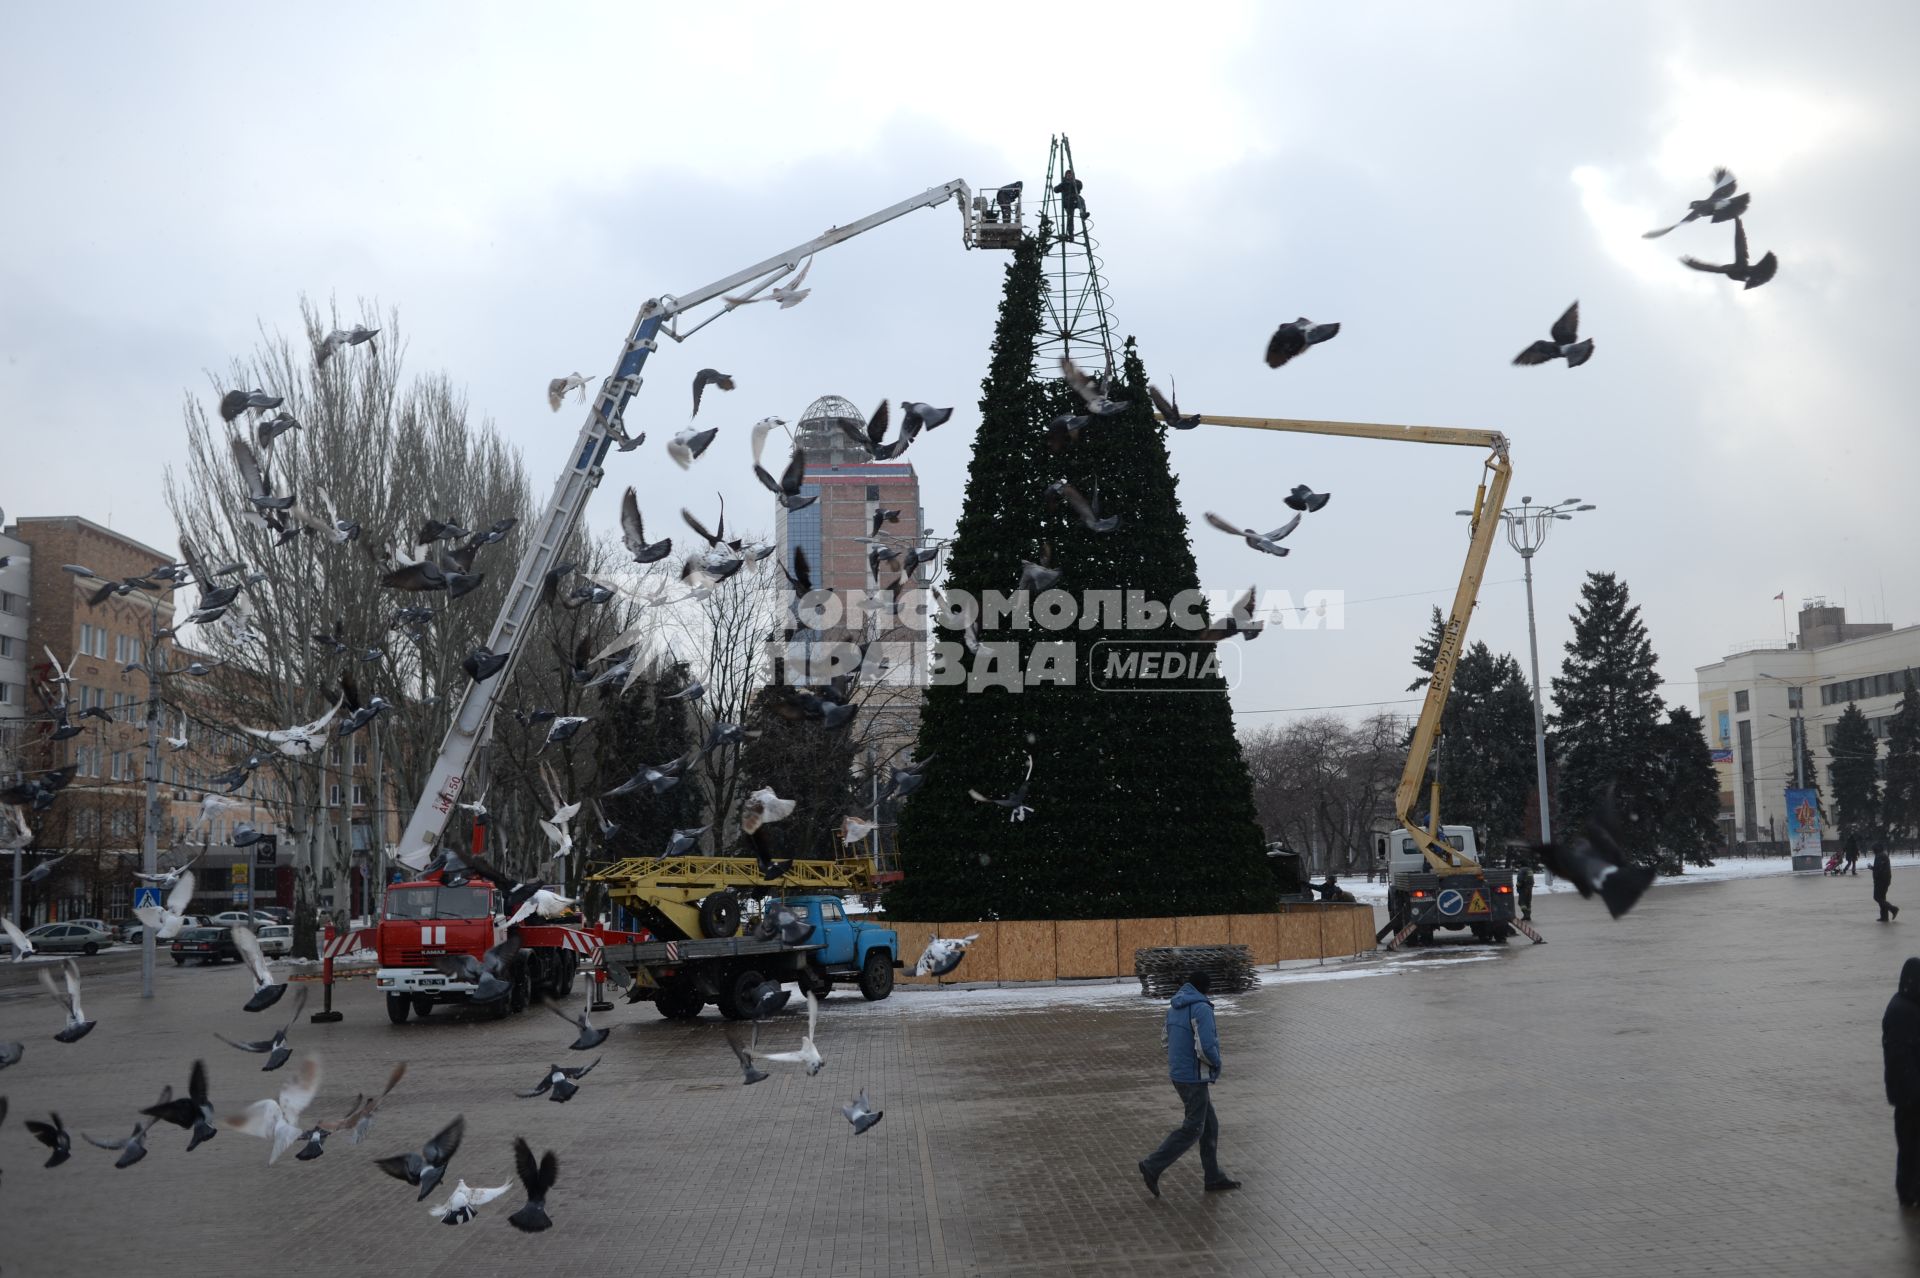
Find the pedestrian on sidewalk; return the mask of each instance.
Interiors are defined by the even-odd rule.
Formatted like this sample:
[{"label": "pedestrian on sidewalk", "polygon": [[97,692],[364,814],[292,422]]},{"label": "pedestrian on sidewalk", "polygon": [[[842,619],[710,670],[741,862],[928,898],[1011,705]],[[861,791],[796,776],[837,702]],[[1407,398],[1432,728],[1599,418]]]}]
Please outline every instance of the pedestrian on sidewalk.
[{"label": "pedestrian on sidewalk", "polygon": [[1211,976],[1205,971],[1194,971],[1172,998],[1162,1027],[1171,1081],[1184,1107],[1184,1120],[1138,1167],[1148,1190],[1157,1198],[1160,1175],[1198,1141],[1206,1191],[1231,1191],[1241,1186],[1222,1171],[1217,1158],[1218,1122],[1210,1097],[1210,1085],[1219,1079],[1222,1064],[1213,1009],[1208,997]]},{"label": "pedestrian on sidewalk", "polygon": [[1859,846],[1857,836],[1849,834],[1843,842],[1844,857],[1846,865],[1846,872],[1857,876],[1857,863],[1859,856]]},{"label": "pedestrian on sidewalk", "polygon": [[1897,990],[1883,1015],[1882,1032],[1886,1095],[1894,1109],[1897,1152],[1896,1191],[1900,1206],[1906,1210],[1920,1209],[1920,957],[1911,957],[1904,963]]},{"label": "pedestrian on sidewalk", "polygon": [[1889,903],[1887,897],[1891,876],[1891,864],[1884,838],[1876,838],[1873,847],[1873,859],[1871,865],[1871,880],[1873,887],[1873,898],[1880,908],[1879,922],[1897,918],[1899,911],[1898,907]]}]

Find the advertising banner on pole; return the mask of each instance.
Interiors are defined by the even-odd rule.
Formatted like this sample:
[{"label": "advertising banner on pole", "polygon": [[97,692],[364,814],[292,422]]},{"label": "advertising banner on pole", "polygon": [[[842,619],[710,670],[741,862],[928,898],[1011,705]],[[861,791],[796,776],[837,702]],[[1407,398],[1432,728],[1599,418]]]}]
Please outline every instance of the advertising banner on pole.
[{"label": "advertising banner on pole", "polygon": [[1818,792],[1811,788],[1789,788],[1785,791],[1788,840],[1793,872],[1820,872],[1822,864],[1821,829]]}]

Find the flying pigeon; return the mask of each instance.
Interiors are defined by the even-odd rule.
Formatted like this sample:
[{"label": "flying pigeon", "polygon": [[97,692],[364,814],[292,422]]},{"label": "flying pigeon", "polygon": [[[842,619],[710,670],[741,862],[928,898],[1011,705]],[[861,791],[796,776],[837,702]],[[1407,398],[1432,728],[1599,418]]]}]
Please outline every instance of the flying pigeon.
[{"label": "flying pigeon", "polygon": [[1052,547],[1048,544],[1043,546],[1043,552],[1039,562],[1021,560],[1021,572],[1016,591],[1044,592],[1054,587],[1062,577],[1063,571],[1052,566]]},{"label": "flying pigeon", "polygon": [[262,1067],[262,1072],[275,1071],[284,1065],[291,1056],[291,1051],[287,1044],[287,1036],[293,1024],[297,1022],[305,1004],[308,990],[303,986],[297,995],[294,1013],[285,1026],[274,1033],[270,1039],[244,1042],[232,1040],[216,1032],[214,1037],[234,1048],[251,1053],[268,1055],[267,1061]]},{"label": "flying pigeon", "polygon": [[[123,1151],[113,1166],[117,1169],[124,1169],[138,1162],[146,1156],[145,1136],[157,1119],[146,1117],[144,1121],[137,1121],[128,1137],[117,1140],[99,1140],[83,1132],[83,1138],[96,1147]],[[172,1099],[172,1088],[168,1086],[163,1088],[157,1106],[165,1107]]]},{"label": "flying pigeon", "polygon": [[4,931],[10,942],[11,961],[15,963],[21,962],[28,956],[36,952],[34,946],[23,931],[8,918],[0,915],[0,929]]},{"label": "flying pigeon", "polygon": [[550,407],[555,413],[560,409],[568,393],[578,391],[580,399],[584,402],[584,392],[589,379],[576,371],[566,376],[550,380],[548,387],[548,398]]},{"label": "flying pigeon", "polygon": [[1220,642],[1237,635],[1247,640],[1255,639],[1265,628],[1265,622],[1253,620],[1254,605],[1258,587],[1251,587],[1230,609],[1227,614],[1194,636],[1196,642]]},{"label": "flying pigeon", "polygon": [[683,469],[689,469],[693,461],[702,456],[717,435],[718,427],[698,431],[689,427],[676,433],[668,444],[669,455]]},{"label": "flying pigeon", "polygon": [[589,716],[564,716],[557,716],[551,721],[548,731],[540,749],[570,740],[590,720]]},{"label": "flying pigeon", "polygon": [[768,301],[777,302],[780,309],[788,309],[800,303],[809,295],[811,290],[801,286],[808,273],[813,259],[810,255],[800,266],[798,271],[787,284],[774,286],[765,298],[726,296],[722,299],[731,307]]},{"label": "flying pigeon", "polygon": [[1316,323],[1303,316],[1294,321],[1281,324],[1269,340],[1265,355],[1266,364],[1272,368],[1281,367],[1314,345],[1323,343],[1338,335],[1342,326],[1338,323]]},{"label": "flying pigeon", "polygon": [[323,367],[340,346],[355,346],[370,342],[380,330],[357,325],[351,330],[332,330],[316,344],[315,351],[316,364]]},{"label": "flying pigeon", "polygon": [[470,983],[475,987],[469,994],[469,1001],[476,1003],[488,1003],[504,997],[511,991],[511,983],[504,978],[523,943],[518,933],[510,933],[503,941],[491,948],[478,960],[466,953],[433,956],[432,967],[452,980]]},{"label": "flying pigeon", "polygon": [[318,1056],[308,1055],[304,1059],[296,1075],[283,1084],[277,1098],[256,1101],[239,1114],[220,1119],[219,1126],[272,1141],[269,1163],[274,1162],[305,1134],[301,1118],[319,1090],[321,1078],[321,1066]]},{"label": "flying pigeon", "polygon": [[1170,399],[1162,395],[1157,388],[1149,385],[1149,395],[1163,423],[1172,429],[1187,430],[1198,428],[1201,418],[1200,414],[1182,415],[1178,409],[1176,388],[1176,398]]},{"label": "flying pigeon", "polygon": [[742,1043],[737,1030],[729,1025],[725,1031],[727,1039],[743,1071],[743,1085],[751,1085],[770,1077],[768,1073],[757,1068],[754,1062],[753,1048],[757,1046],[758,1024],[753,1026],[753,1037],[750,1043]]},{"label": "flying pigeon", "polygon": [[1659,238],[1680,226],[1704,216],[1716,223],[1743,216],[1750,202],[1750,193],[1736,194],[1737,182],[1733,174],[1725,167],[1715,168],[1712,176],[1714,187],[1706,199],[1689,201],[1688,211],[1679,221],[1670,226],[1644,233],[1642,238]]},{"label": "flying pigeon", "polygon": [[1046,491],[1049,495],[1063,500],[1087,530],[1098,533],[1112,532],[1120,525],[1119,516],[1100,516],[1098,507],[1097,486],[1095,500],[1091,503],[1071,482],[1060,480],[1049,486]]},{"label": "flying pigeon", "polygon": [[1578,367],[1591,357],[1594,347],[1593,339],[1577,340],[1579,317],[1579,305],[1576,300],[1550,328],[1550,340],[1539,340],[1534,342],[1513,359],[1514,365],[1537,365],[1559,358],[1566,358],[1569,368]]},{"label": "flying pigeon", "polygon": [[46,992],[67,1009],[67,1023],[65,1028],[54,1036],[55,1041],[71,1044],[86,1036],[95,1026],[96,1022],[85,1018],[80,999],[80,974],[74,959],[68,958],[63,963],[64,990],[56,984],[50,972],[44,967],[36,974]]},{"label": "flying pigeon", "polygon": [[[730,392],[735,389],[735,383],[731,375],[721,373],[711,368],[703,368],[696,373],[692,383],[693,411],[691,415],[697,417],[704,390],[709,385],[716,386],[720,391]],[[698,456],[699,452],[705,450],[703,443],[693,455]]]},{"label": "flying pigeon", "polygon": [[51,1113],[51,1124],[32,1120],[25,1120],[24,1125],[35,1139],[53,1151],[43,1167],[51,1168],[67,1161],[71,1156],[71,1137],[57,1113]]},{"label": "flying pigeon", "polygon": [[889,461],[903,454],[917,435],[920,428],[919,418],[910,423],[903,419],[901,430],[892,441],[884,442],[889,429],[890,419],[889,401],[883,400],[863,427],[856,421],[842,420],[841,425],[844,432],[854,443],[867,450],[875,461]]},{"label": "flying pigeon", "polygon": [[191,1131],[188,1153],[219,1133],[214,1121],[214,1110],[208,1098],[207,1078],[204,1063],[196,1059],[191,1071],[187,1097],[176,1099],[169,1097],[157,1105],[141,1111],[145,1115]]},{"label": "flying pigeon", "polygon": [[623,496],[620,517],[624,544],[636,563],[645,564],[659,561],[671,553],[673,545],[672,539],[668,538],[655,542],[649,542],[646,537],[635,489],[630,485]]},{"label": "flying pigeon", "polygon": [[917,977],[942,976],[951,972],[960,964],[968,948],[978,937],[978,932],[959,938],[934,938],[930,940],[916,964],[912,974]]},{"label": "flying pigeon", "polygon": [[915,401],[902,401],[902,432],[915,435],[922,429],[931,430],[951,419],[954,408],[937,408],[927,403]]},{"label": "flying pigeon", "polygon": [[802,495],[801,490],[806,478],[806,453],[796,446],[787,467],[777,481],[762,465],[755,464],[754,473],[764,487],[775,494],[778,505],[790,512],[806,508],[819,500],[818,494]]},{"label": "flying pigeon", "polygon": [[1745,289],[1756,288],[1770,281],[1776,273],[1778,264],[1776,256],[1771,250],[1757,262],[1750,262],[1747,241],[1742,218],[1735,218],[1735,262],[1722,265],[1711,264],[1689,256],[1682,256],[1679,261],[1697,271],[1721,274],[1734,281],[1742,282]]},{"label": "flying pigeon", "polygon": [[270,418],[264,418],[256,422],[254,428],[255,443],[264,451],[270,451],[274,440],[291,430],[301,429],[301,423],[290,414],[283,411]]},{"label": "flying pigeon", "polygon": [[866,1091],[863,1087],[854,1101],[841,1107],[841,1111],[851,1124],[855,1135],[863,1134],[879,1122],[884,1116],[884,1111],[873,1110]]},{"label": "flying pigeon", "polygon": [[271,743],[281,755],[294,759],[321,752],[327,737],[326,728],[343,705],[345,698],[343,693],[323,716],[313,721],[283,729],[268,730],[242,727],[242,731]]},{"label": "flying pigeon", "polygon": [[929,755],[926,759],[904,765],[890,767],[888,784],[883,793],[883,799],[895,802],[905,799],[918,789],[925,779],[924,772],[935,756]]},{"label": "flying pigeon", "polygon": [[444,1176],[447,1166],[459,1148],[464,1132],[464,1116],[458,1116],[438,1133],[417,1153],[411,1151],[374,1160],[377,1167],[389,1175],[420,1187],[416,1202],[425,1200]]},{"label": "flying pigeon", "polygon": [[751,835],[764,825],[784,820],[795,810],[797,800],[779,798],[771,787],[764,787],[749,794],[742,809],[740,825],[743,833]]},{"label": "flying pigeon", "polygon": [[[236,926],[230,929],[232,938],[255,982],[255,991],[242,1010],[249,1012],[259,1012],[277,1003],[287,989],[286,981],[275,982],[269,966],[256,935],[250,927]],[[306,991],[303,986],[299,1002],[303,1005]]]},{"label": "flying pigeon", "polygon": [[1010,821],[1022,821],[1034,811],[1026,803],[1033,767],[1033,757],[1028,753],[1026,772],[1020,784],[1007,797],[996,799],[983,795],[976,790],[969,789],[968,794],[976,801],[993,804],[1008,809],[1010,813]]},{"label": "flying pigeon", "polygon": [[510,1192],[513,1187],[512,1182],[493,1187],[473,1188],[462,1179],[458,1181],[447,1201],[428,1207],[428,1213],[447,1225],[461,1225],[474,1219],[478,1208]]},{"label": "flying pigeon", "polygon": [[[248,500],[256,510],[279,511],[292,507],[294,499],[291,495],[275,493],[267,479],[252,445],[244,439],[236,437],[231,440],[231,451],[247,492]],[[268,526],[264,517],[252,513],[252,520],[260,527]]]},{"label": "flying pigeon", "polygon": [[809,992],[805,995],[808,1009],[808,1028],[797,1050],[774,1053],[754,1053],[758,1059],[770,1062],[795,1063],[803,1065],[807,1076],[816,1075],[824,1066],[824,1061],[816,1045],[817,1023],[819,1004],[815,995]]},{"label": "flying pigeon", "polygon": [[1212,512],[1205,512],[1204,516],[1209,524],[1222,531],[1241,537],[1248,546],[1268,554],[1284,557],[1290,553],[1289,548],[1277,544],[1293,532],[1299,525],[1302,516],[1297,514],[1281,526],[1271,531],[1262,533],[1254,529],[1238,526]]},{"label": "flying pigeon", "polygon": [[575,1041],[569,1045],[570,1050],[581,1051],[590,1050],[601,1045],[610,1034],[610,1028],[595,1028],[591,1023],[590,1010],[583,1010],[575,1017],[551,1004],[543,1004],[547,1009],[558,1017],[577,1027],[580,1031]]},{"label": "flying pigeon", "polygon": [[0,791],[0,803],[25,807],[36,813],[42,812],[51,806],[60,791],[68,785],[76,774],[78,766],[69,764],[14,783]]},{"label": "flying pigeon", "polygon": [[486,574],[446,568],[430,560],[403,564],[383,574],[378,583],[385,588],[415,592],[447,591],[450,599],[457,599],[478,588],[484,580]]},{"label": "flying pigeon", "polygon": [[532,1091],[515,1093],[520,1098],[531,1098],[546,1094],[551,1102],[564,1103],[571,1099],[578,1090],[578,1081],[598,1065],[601,1058],[596,1057],[595,1061],[583,1067],[561,1067],[553,1064]]},{"label": "flying pigeon", "polygon": [[24,1057],[24,1044],[17,1041],[10,1042],[0,1042],[0,1069],[6,1068],[19,1062]]},{"label": "flying pigeon", "polygon": [[407,1071],[407,1064],[401,1061],[393,1070],[383,1091],[377,1096],[357,1095],[347,1114],[340,1118],[317,1122],[301,1135],[306,1144],[295,1157],[300,1161],[311,1161],[323,1156],[326,1138],[339,1131],[347,1131],[350,1144],[359,1145],[370,1129],[373,1116]]},{"label": "flying pigeon", "polygon": [[848,814],[843,821],[843,825],[839,833],[843,843],[851,844],[863,841],[878,827],[877,823],[860,819]]},{"label": "flying pigeon", "polygon": [[1656,876],[1651,865],[1633,863],[1618,842],[1619,822],[1610,791],[1588,822],[1586,829],[1567,845],[1551,844],[1536,846],[1535,852],[1552,872],[1572,881],[1584,899],[1599,893],[1614,919],[1629,911]]},{"label": "flying pigeon", "polygon": [[524,902],[520,903],[508,919],[507,925],[510,929],[532,916],[547,918],[562,917],[576,904],[575,898],[568,898],[547,889],[541,888],[534,891]]},{"label": "flying pigeon", "polygon": [[1086,406],[1088,414],[1092,416],[1108,416],[1124,411],[1130,401],[1109,399],[1104,385],[1089,377],[1075,366],[1069,357],[1062,356],[1061,361],[1062,374],[1071,389],[1076,393]]},{"label": "flying pigeon", "polygon": [[1297,511],[1309,513],[1318,511],[1325,506],[1330,498],[1330,494],[1315,492],[1305,485],[1295,485],[1283,502],[1290,508]]},{"label": "flying pigeon", "polygon": [[533,1154],[524,1138],[515,1137],[515,1157],[517,1173],[528,1194],[528,1202],[508,1218],[510,1224],[524,1232],[535,1233],[551,1228],[552,1223],[546,1211],[546,1199],[557,1180],[557,1156],[551,1151],[546,1152],[536,1164]]},{"label": "flying pigeon", "polygon": [[674,857],[686,855],[696,849],[699,838],[711,827],[709,825],[695,828],[677,828],[673,831],[666,849],[660,856],[664,857]]},{"label": "flying pigeon", "polygon": [[476,648],[463,659],[462,667],[472,682],[479,683],[491,678],[504,669],[511,657],[511,651],[495,653],[485,646]]}]

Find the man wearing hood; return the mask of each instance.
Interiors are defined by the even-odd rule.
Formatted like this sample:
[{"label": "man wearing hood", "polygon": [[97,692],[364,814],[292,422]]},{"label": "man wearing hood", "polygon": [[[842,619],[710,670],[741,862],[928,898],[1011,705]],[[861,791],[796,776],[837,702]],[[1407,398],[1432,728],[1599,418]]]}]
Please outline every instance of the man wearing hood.
[{"label": "man wearing hood", "polygon": [[1198,1141],[1207,1191],[1231,1191],[1241,1184],[1221,1171],[1217,1158],[1218,1124],[1208,1088],[1220,1075],[1222,1064],[1213,1010],[1207,995],[1210,991],[1210,976],[1204,971],[1194,971],[1170,1002],[1163,1029],[1171,1081],[1183,1104],[1184,1120],[1138,1168],[1149,1191],[1158,1198],[1160,1175]]},{"label": "man wearing hood", "polygon": [[1897,1148],[1896,1191],[1902,1209],[1920,1210],[1920,956],[1905,961],[1897,990],[1883,1015],[1882,1032],[1886,1094],[1894,1109]]},{"label": "man wearing hood", "polygon": [[1888,901],[1887,896],[1890,887],[1891,863],[1884,839],[1876,839],[1873,849],[1873,858],[1870,869],[1874,901],[1878,904],[1880,911],[1878,922],[1896,919],[1900,909]]}]

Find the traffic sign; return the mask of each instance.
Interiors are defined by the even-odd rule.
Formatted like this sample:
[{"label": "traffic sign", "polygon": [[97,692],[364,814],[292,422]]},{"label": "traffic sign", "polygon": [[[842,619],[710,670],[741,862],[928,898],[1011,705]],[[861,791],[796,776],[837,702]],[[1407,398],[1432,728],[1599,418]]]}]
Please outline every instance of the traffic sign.
[{"label": "traffic sign", "polygon": [[1442,915],[1450,917],[1460,914],[1466,903],[1464,896],[1458,890],[1449,888],[1439,893],[1435,904]]},{"label": "traffic sign", "polygon": [[134,909],[159,908],[161,904],[161,889],[157,886],[140,886],[135,889],[134,896]]}]

